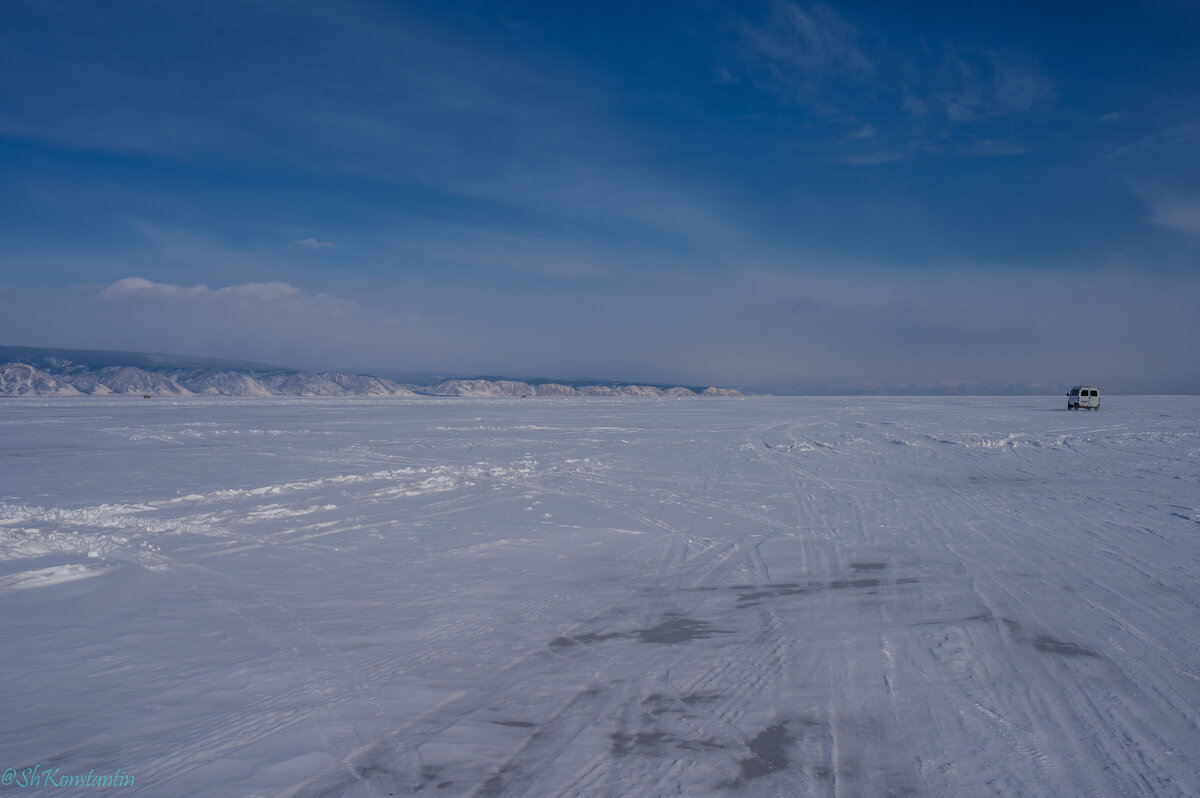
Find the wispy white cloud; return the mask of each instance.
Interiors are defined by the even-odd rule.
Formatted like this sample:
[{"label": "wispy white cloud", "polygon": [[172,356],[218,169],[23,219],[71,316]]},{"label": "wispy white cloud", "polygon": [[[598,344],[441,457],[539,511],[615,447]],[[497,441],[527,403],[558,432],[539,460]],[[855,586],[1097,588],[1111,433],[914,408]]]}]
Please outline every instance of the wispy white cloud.
[{"label": "wispy white cloud", "polygon": [[516,205],[549,216],[568,219],[599,229],[621,228],[623,238],[651,235],[687,245],[702,246],[708,249],[739,240],[742,233],[722,207],[720,198],[711,196],[711,189],[699,184],[689,185],[680,179],[667,179],[647,168],[624,162],[606,167],[584,162],[563,160],[550,169],[488,176],[480,175],[465,176],[453,186],[458,193]]},{"label": "wispy white cloud", "polygon": [[1181,197],[1169,195],[1164,195],[1150,201],[1152,214],[1151,219],[1155,224],[1195,237],[1200,238],[1200,197]]},{"label": "wispy white cloud", "polygon": [[844,90],[846,80],[895,99],[895,106],[916,118],[937,112],[955,124],[1023,113],[1051,104],[1055,97],[1054,84],[1023,57],[987,49],[947,43],[939,62],[917,57],[910,42],[888,41],[873,31],[860,29],[828,6],[817,4],[803,5],[787,0],[774,0],[770,17],[764,24],[743,23],[741,36],[752,59],[766,64],[772,77],[802,102],[829,103],[820,93],[821,83],[842,81],[840,104],[856,105]]},{"label": "wispy white cloud", "polygon": [[357,303],[326,294],[306,295],[299,287],[283,282],[252,282],[212,289],[205,285],[187,286],[157,282],[137,276],[118,280],[104,287],[95,294],[96,300],[104,302],[122,302],[129,301],[186,303],[198,306],[214,306],[238,303],[288,307],[299,310],[343,313],[357,309]]},{"label": "wispy white cloud", "polygon": [[[966,123],[1014,114],[1023,114],[1053,102],[1055,95],[1053,84],[1030,66],[993,51],[952,47],[947,53],[940,68],[925,76],[923,96],[907,97],[904,106],[909,112],[919,116],[937,109],[952,123]],[[913,89],[918,96],[923,92]]]},{"label": "wispy white cloud", "polygon": [[765,86],[782,96],[784,102],[812,108],[825,123],[842,129],[830,139],[840,151],[832,156],[840,162],[859,165],[879,164],[905,159],[921,151],[974,156],[1010,155],[1028,151],[1029,146],[988,128],[1053,107],[1056,95],[1053,82],[1026,56],[952,42],[931,49],[926,43],[892,39],[869,26],[869,21],[852,22],[827,5],[774,0],[767,21],[742,23],[741,40],[746,60]]},{"label": "wispy white cloud", "polygon": [[1145,205],[1148,220],[1153,224],[1191,237],[1200,238],[1200,194],[1189,188],[1181,188],[1179,182],[1173,185],[1163,180],[1144,180],[1132,181],[1127,188]]},{"label": "wispy white cloud", "polygon": [[[235,4],[214,1],[207,4],[151,4],[138,13],[88,16],[54,3],[36,4],[45,40],[15,26],[0,26],[0,66],[23,77],[0,90],[0,132],[88,151],[147,154],[177,162],[239,168],[269,164],[304,174],[359,174],[382,180],[426,178],[430,163],[469,170],[507,161],[494,156],[501,145],[521,156],[551,151],[572,139],[563,132],[600,127],[593,113],[596,87],[571,59],[550,57],[535,50],[505,52],[503,40],[466,35],[438,13],[433,21],[401,5],[349,0],[334,7],[312,2]],[[220,41],[222,58],[192,57]],[[153,46],[142,34],[154,30]]]},{"label": "wispy white cloud", "polygon": [[332,242],[318,240],[317,238],[312,237],[308,237],[294,242],[295,244],[307,249],[316,249],[329,248],[333,246]]},{"label": "wispy white cloud", "polygon": [[859,44],[859,31],[832,8],[821,4],[803,6],[786,0],[775,0],[771,5],[772,14],[764,24],[743,24],[742,34],[750,53],[766,64],[773,76],[795,92],[807,94],[823,80],[838,78],[861,80],[869,78],[875,72],[875,63]]},{"label": "wispy white cloud", "polygon": [[614,256],[608,256],[562,241],[549,241],[542,237],[531,237],[459,228],[446,241],[423,244],[416,248],[424,256],[432,260],[471,268],[500,269],[534,274],[554,280],[597,279],[612,278],[626,270],[627,266]]},{"label": "wispy white cloud", "polygon": [[992,105],[990,112],[996,114],[1024,113],[1054,101],[1056,93],[1052,82],[1028,65],[1009,61],[994,53],[988,53],[992,69],[991,81]]},{"label": "wispy white cloud", "polygon": [[876,142],[874,136],[861,142],[870,146],[853,151],[839,159],[841,163],[855,166],[870,166],[903,161],[913,157],[919,153],[939,153],[939,147],[925,138],[911,138],[905,141]]},{"label": "wispy white cloud", "polygon": [[1008,156],[1024,154],[1030,152],[1030,147],[1022,142],[1010,139],[974,138],[961,149],[964,154],[980,156]]},{"label": "wispy white cloud", "polygon": [[1200,122],[1187,122],[1168,126],[1142,137],[1131,143],[1120,146],[1115,149],[1106,156],[1109,160],[1140,153],[1154,152],[1184,146],[1193,148],[1195,143],[1200,137]]},{"label": "wispy white cloud", "polygon": [[896,162],[906,160],[913,155],[914,149],[904,150],[880,150],[862,152],[844,156],[840,162],[853,166],[871,166]]}]

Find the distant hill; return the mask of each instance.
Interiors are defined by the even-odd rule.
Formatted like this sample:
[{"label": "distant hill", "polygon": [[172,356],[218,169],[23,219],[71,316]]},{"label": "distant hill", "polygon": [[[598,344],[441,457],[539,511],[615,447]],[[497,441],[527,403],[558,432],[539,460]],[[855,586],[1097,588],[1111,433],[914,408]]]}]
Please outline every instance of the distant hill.
[{"label": "distant hill", "polygon": [[250,361],[229,360],[185,355],[105,350],[65,349],[13,346],[0,346],[0,363],[24,363],[52,373],[80,368],[121,367],[129,366],[146,369],[174,368],[211,369],[234,371],[279,371],[279,367]]},{"label": "distant hill", "polygon": [[382,375],[335,371],[311,372],[252,362],[157,353],[0,346],[0,397],[104,395],[201,396],[269,397],[274,396],[641,396],[645,397],[740,396],[734,389],[607,383],[584,383],[512,380],[500,377],[476,379],[456,378],[433,379],[426,383],[405,383]]}]

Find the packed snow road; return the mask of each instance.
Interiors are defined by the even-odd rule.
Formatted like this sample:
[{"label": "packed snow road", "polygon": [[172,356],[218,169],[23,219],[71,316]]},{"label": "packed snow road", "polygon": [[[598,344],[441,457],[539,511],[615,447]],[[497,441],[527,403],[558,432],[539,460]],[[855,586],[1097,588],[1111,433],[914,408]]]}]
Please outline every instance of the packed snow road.
[{"label": "packed snow road", "polygon": [[889,796],[1200,796],[1200,398],[1107,397],[1101,413],[1068,413],[1060,397],[653,400],[18,400],[0,404],[0,766],[15,792],[28,774],[131,774],[130,796]]}]

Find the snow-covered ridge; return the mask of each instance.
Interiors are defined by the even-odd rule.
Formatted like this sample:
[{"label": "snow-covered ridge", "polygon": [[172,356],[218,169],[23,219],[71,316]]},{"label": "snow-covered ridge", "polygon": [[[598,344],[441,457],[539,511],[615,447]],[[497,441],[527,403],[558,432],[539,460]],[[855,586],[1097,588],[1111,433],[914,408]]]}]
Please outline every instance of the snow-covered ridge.
[{"label": "snow-covered ridge", "polygon": [[17,363],[8,363],[0,367],[0,395],[9,396],[40,395],[77,395],[82,392],[68,382],[61,381],[50,375],[29,365]]},{"label": "snow-covered ridge", "polygon": [[335,372],[313,373],[307,372],[257,373],[206,368],[194,369],[146,369],[133,366],[95,368],[91,367],[76,367],[67,372],[53,374],[24,363],[0,364],[0,396],[57,396],[87,394],[99,395],[122,394],[168,396],[191,396],[196,395],[254,397],[283,396],[376,396],[415,395],[414,388],[381,378]]},{"label": "snow-covered ridge", "polygon": [[699,392],[685,387],[672,387],[664,389],[656,386],[630,384],[573,386],[559,383],[547,383],[535,384],[512,380],[450,379],[429,386],[422,392],[444,396],[620,396],[651,397],[738,396],[742,395],[739,391],[725,388],[706,388]]},{"label": "snow-covered ridge", "polygon": [[156,364],[155,357],[128,352],[130,363],[114,363],[110,352],[92,362],[84,362],[79,352],[68,353],[77,357],[62,356],[57,350],[38,350],[1,347],[10,356],[25,353],[24,361],[0,363],[0,397],[97,395],[212,396],[262,397],[277,396],[449,396],[472,397],[505,396],[617,396],[640,397],[740,396],[740,391],[724,388],[707,388],[698,392],[686,387],[662,387],[630,384],[576,385],[550,382],[536,383],[504,379],[445,379],[422,385],[408,384],[374,375],[338,372],[312,372],[282,369],[194,365],[181,358],[182,365]]}]

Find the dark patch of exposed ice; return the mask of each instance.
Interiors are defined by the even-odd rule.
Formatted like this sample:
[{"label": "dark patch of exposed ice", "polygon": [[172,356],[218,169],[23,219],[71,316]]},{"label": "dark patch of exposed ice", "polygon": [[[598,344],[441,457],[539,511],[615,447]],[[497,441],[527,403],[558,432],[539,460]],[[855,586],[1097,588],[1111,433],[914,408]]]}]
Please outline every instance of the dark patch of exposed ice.
[{"label": "dark patch of exposed ice", "polygon": [[633,752],[635,748],[650,749],[644,753],[653,753],[661,743],[672,741],[671,736],[659,731],[643,732],[632,735],[617,731],[611,735],[612,745],[611,749],[614,754],[622,756]]},{"label": "dark patch of exposed ice", "polygon": [[647,643],[672,644],[681,643],[701,639],[707,639],[717,632],[709,622],[695,620],[679,616],[671,616],[656,626],[645,629],[638,630],[634,633],[640,642]]},{"label": "dark patch of exposed ice", "polygon": [[837,580],[829,582],[829,588],[834,589],[859,588],[879,587],[880,581],[877,579],[856,579],[854,580]]},{"label": "dark patch of exposed ice", "polygon": [[573,646],[579,644],[583,644],[597,642],[618,637],[627,636],[620,633],[588,633],[571,637],[558,637],[551,641],[549,645],[556,648]]},{"label": "dark patch of exposed ice", "polygon": [[1033,647],[1040,651],[1068,656],[1098,657],[1098,655],[1089,649],[1070,643],[1058,640],[1047,635],[1040,635],[1033,640]]},{"label": "dark patch of exposed ice", "polygon": [[[742,782],[761,777],[785,769],[790,761],[787,755],[787,749],[796,739],[788,732],[786,724],[780,723],[769,727],[758,734],[748,745],[750,756],[739,761]],[[737,787],[739,782],[725,782],[720,787]]]},{"label": "dark patch of exposed ice", "polygon": [[717,693],[697,693],[683,696],[679,699],[685,704],[708,703],[718,700],[721,696]]}]

